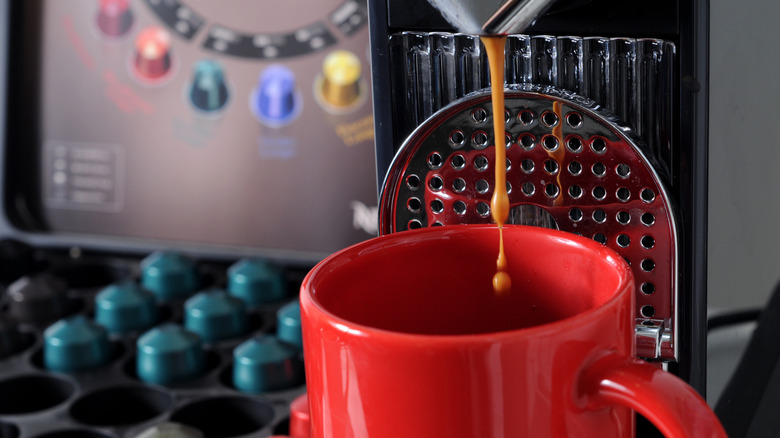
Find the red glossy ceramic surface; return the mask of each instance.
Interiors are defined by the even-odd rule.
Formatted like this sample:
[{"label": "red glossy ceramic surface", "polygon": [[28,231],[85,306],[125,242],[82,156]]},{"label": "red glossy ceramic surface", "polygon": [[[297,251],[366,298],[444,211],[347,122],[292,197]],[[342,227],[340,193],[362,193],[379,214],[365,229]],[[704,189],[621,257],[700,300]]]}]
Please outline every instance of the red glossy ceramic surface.
[{"label": "red glossy ceramic surface", "polygon": [[307,394],[304,394],[294,399],[290,406],[289,434],[291,438],[308,438],[310,434],[310,419]]},{"label": "red glossy ceramic surface", "polygon": [[639,410],[671,438],[726,436],[718,422],[701,397],[681,380],[655,367],[633,359],[633,277],[621,257],[601,244],[566,233],[532,227],[506,227],[504,233],[512,285],[511,292],[497,297],[491,287],[497,253],[498,231],[495,226],[464,225],[416,230],[387,235],[343,250],[320,263],[309,273],[301,289],[301,307],[312,438],[549,437],[630,437],[634,433],[632,408]]}]

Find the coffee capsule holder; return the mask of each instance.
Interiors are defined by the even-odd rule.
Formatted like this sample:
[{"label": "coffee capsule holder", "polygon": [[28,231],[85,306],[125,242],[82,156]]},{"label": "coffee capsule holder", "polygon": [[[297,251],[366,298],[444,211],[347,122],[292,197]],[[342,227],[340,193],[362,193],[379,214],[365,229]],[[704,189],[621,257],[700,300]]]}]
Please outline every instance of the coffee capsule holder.
[{"label": "coffee capsule holder", "polygon": [[155,253],[143,259],[90,254],[71,255],[52,251],[30,250],[30,263],[25,263],[23,276],[9,285],[0,307],[0,438],[51,437],[188,437],[221,436],[261,437],[287,433],[290,404],[305,391],[300,336],[300,315],[296,295],[305,270],[281,269],[257,259],[226,261],[197,260],[174,253]]},{"label": "coffee capsule holder", "polygon": [[376,191],[369,82],[367,13],[365,0],[308,1],[294,7],[251,1],[228,4],[182,0],[82,0],[73,2],[0,0],[0,95],[5,105],[0,110],[0,193],[0,438],[135,437],[264,437],[288,433],[288,417],[296,428],[294,401],[305,391],[297,294],[304,275],[315,262],[332,252],[376,234]]}]

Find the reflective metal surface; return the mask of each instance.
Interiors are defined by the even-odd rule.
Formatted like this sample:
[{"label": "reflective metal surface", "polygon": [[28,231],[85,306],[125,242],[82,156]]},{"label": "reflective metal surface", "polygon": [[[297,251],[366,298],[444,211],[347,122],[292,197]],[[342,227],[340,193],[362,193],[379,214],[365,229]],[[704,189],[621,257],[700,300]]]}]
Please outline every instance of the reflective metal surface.
[{"label": "reflective metal surface", "polygon": [[[641,349],[642,357],[672,359],[676,358],[675,321],[677,313],[677,242],[674,213],[667,193],[636,134],[613,115],[586,98],[550,87],[526,85],[506,89],[505,118],[509,121],[503,141],[507,148],[507,181],[511,208],[521,223],[560,229],[593,239],[614,249],[630,263],[637,283],[636,316],[642,320],[669,320],[670,335],[665,348],[656,347],[663,341]],[[457,224],[490,223],[489,207],[493,184],[494,144],[489,91],[479,91],[454,102],[429,118],[409,137],[396,156],[386,177],[380,202],[380,233],[384,234],[416,228]]]},{"label": "reflective metal surface", "polygon": [[464,33],[494,35],[501,34],[520,33],[535,22],[550,6],[555,0],[428,0],[431,4],[439,10],[444,18],[459,31]]}]

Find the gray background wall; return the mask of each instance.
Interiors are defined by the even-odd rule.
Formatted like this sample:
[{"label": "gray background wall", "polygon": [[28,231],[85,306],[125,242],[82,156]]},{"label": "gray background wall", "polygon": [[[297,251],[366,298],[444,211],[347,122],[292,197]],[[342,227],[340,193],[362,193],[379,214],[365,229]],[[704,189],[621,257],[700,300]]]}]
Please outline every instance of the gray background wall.
[{"label": "gray background wall", "polygon": [[780,37],[776,32],[780,16],[780,3],[768,0],[711,0],[710,89],[709,237],[708,241],[709,305],[711,309],[729,309],[750,307],[764,304],[776,282],[780,279]]},{"label": "gray background wall", "polygon": [[[780,280],[780,38],[775,30],[780,18],[780,3],[768,0],[711,0],[710,31],[710,119],[708,293],[710,311],[718,312],[764,305],[776,283]],[[707,399],[714,404],[731,375],[755,325],[744,324],[733,328],[713,331],[709,337]]]}]

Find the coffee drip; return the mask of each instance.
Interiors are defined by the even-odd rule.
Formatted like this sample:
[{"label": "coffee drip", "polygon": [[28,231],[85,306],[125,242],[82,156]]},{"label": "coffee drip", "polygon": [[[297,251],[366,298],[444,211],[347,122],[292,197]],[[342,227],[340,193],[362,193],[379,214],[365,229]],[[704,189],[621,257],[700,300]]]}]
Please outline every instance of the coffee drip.
[{"label": "coffee drip", "polygon": [[552,4],[554,0],[512,0],[500,1],[428,0],[454,26],[463,33],[480,34],[480,38],[486,49],[490,69],[495,151],[495,180],[494,193],[491,200],[491,214],[499,229],[499,251],[496,266],[496,273],[493,278],[493,289],[498,294],[507,293],[511,288],[511,279],[507,271],[507,262],[504,250],[503,229],[509,214],[509,201],[506,185],[506,150],[503,143],[505,129],[504,108],[504,67],[506,34],[521,32],[536,21]]},{"label": "coffee drip", "polygon": [[504,106],[504,61],[506,37],[502,36],[481,37],[488,55],[491,78],[491,91],[493,114],[495,153],[495,182],[494,191],[491,201],[491,210],[492,216],[499,229],[499,250],[496,273],[493,278],[493,289],[498,294],[507,293],[511,288],[511,279],[507,271],[507,262],[504,250],[503,229],[509,214],[509,199],[506,187],[506,149],[503,142],[505,129]]}]

